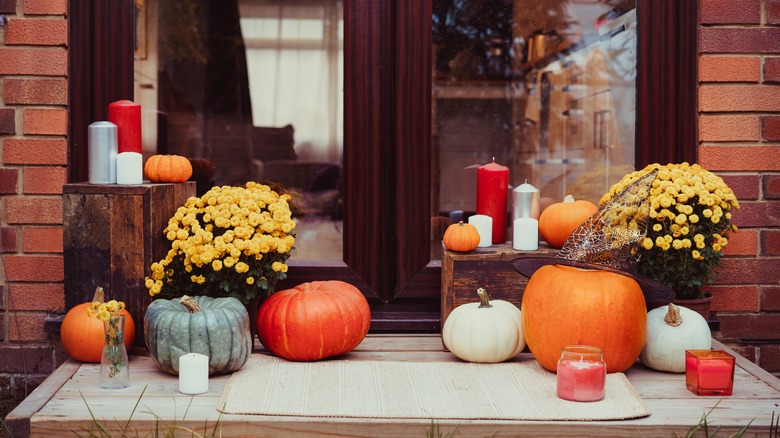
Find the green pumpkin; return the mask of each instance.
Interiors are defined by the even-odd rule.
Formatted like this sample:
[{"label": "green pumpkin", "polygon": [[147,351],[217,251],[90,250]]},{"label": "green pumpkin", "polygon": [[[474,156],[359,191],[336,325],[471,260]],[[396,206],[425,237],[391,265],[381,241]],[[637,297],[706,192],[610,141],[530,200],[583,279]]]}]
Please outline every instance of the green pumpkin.
[{"label": "green pumpkin", "polygon": [[145,342],[151,357],[162,370],[171,374],[179,374],[179,357],[188,353],[199,353],[209,357],[209,375],[232,372],[241,368],[251,355],[253,344],[249,326],[249,315],[244,305],[233,297],[217,298],[202,296],[189,297],[185,296],[180,299],[159,299],[152,302],[147,309],[144,319],[144,332]]}]

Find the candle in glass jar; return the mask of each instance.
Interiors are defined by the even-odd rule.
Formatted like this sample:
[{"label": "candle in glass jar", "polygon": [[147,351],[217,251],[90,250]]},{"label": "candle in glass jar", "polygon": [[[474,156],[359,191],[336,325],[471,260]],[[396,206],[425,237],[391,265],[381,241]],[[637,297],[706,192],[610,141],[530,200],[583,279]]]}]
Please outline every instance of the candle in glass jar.
[{"label": "candle in glass jar", "polygon": [[110,104],[108,109],[109,115],[109,121],[117,125],[118,153],[129,152],[142,153],[141,114],[141,105],[128,100],[120,100]]},{"label": "candle in glass jar", "polygon": [[506,234],[507,204],[509,173],[508,168],[498,164],[494,161],[478,168],[477,177],[477,187],[476,214],[490,216],[492,219],[492,243],[502,243],[506,242]]},{"label": "candle in glass jar", "polygon": [[179,392],[186,394],[200,394],[208,392],[209,362],[209,357],[198,353],[189,353],[179,357]]},{"label": "candle in glass jar", "polygon": [[490,247],[492,244],[492,219],[490,216],[482,215],[473,215],[468,218],[468,223],[474,225],[478,232],[480,236],[480,241],[477,247]]},{"label": "candle in glass jar", "polygon": [[719,350],[686,350],[686,387],[691,391],[700,396],[712,395],[727,396],[732,395],[735,360],[734,356]]},{"label": "candle in glass jar", "polygon": [[602,352],[599,348],[586,346],[570,346],[564,348],[557,365],[557,396],[566,400],[582,402],[597,401],[603,399],[605,394],[606,368]]},{"label": "candle in glass jar", "polygon": [[513,249],[518,250],[522,250],[533,251],[538,249],[538,220],[528,217],[514,219],[513,225]]}]

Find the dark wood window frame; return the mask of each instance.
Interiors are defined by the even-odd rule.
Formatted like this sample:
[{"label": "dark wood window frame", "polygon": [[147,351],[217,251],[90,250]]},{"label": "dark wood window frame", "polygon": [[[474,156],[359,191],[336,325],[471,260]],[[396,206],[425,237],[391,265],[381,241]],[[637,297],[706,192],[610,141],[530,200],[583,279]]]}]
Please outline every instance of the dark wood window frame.
[{"label": "dark wood window frame", "polygon": [[[373,311],[372,331],[439,331],[440,266],[430,259],[431,231],[431,28],[432,0],[345,0],[345,45],[344,222],[344,262],[299,263],[292,266],[286,284],[296,284],[307,280],[340,278],[356,285],[369,297]],[[653,162],[696,161],[697,16],[698,1],[659,0],[638,0],[638,52],[636,162],[637,168]],[[87,126],[94,121],[107,119],[107,104],[118,99],[133,99],[133,54],[134,0],[90,0],[69,2],[70,37],[69,46],[70,75],[69,182],[87,180]]]}]

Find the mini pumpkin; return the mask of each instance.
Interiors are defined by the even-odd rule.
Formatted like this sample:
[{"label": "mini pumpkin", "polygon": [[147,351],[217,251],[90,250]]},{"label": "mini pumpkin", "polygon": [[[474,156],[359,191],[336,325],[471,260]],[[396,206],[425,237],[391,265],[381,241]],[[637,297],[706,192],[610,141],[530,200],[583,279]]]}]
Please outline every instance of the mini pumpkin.
[{"label": "mini pumpkin", "polygon": [[290,289],[275,292],[263,302],[258,311],[257,320],[258,340],[273,354],[293,361],[312,361],[346,353],[357,347],[367,334],[370,324],[370,310],[367,300],[357,288],[345,282],[336,280],[306,282]]},{"label": "mini pumpkin", "polygon": [[474,225],[461,221],[456,224],[450,225],[445,231],[443,238],[443,242],[446,248],[450,250],[463,252],[475,249],[479,244],[480,240],[480,236],[478,231]]},{"label": "mini pumpkin", "polygon": [[442,329],[442,338],[445,346],[460,359],[470,362],[487,363],[503,362],[519,354],[525,347],[525,342],[523,334],[521,311],[512,303],[501,300],[490,300],[484,287],[477,290],[480,301],[461,305],[455,308],[446,319]]},{"label": "mini pumpkin", "polygon": [[[60,332],[61,341],[64,349],[69,356],[76,360],[91,363],[100,363],[102,352],[105,342],[104,322],[94,316],[88,316],[87,311],[93,302],[104,302],[104,290],[98,286],[92,301],[76,305],[67,312],[62,322]],[[127,309],[123,309],[119,314],[126,316],[124,331],[124,343],[127,349],[130,349],[134,342],[136,329],[133,319]]]},{"label": "mini pumpkin", "polygon": [[647,334],[645,344],[639,360],[648,367],[661,371],[680,373],[685,372],[685,350],[710,350],[712,340],[711,331],[707,322],[699,313],[690,309],[670,303],[669,305],[656,308],[647,313]]},{"label": "mini pumpkin", "polygon": [[252,352],[252,339],[249,326],[249,316],[245,306],[238,300],[232,297],[215,298],[206,296],[189,297],[185,295],[179,299],[159,299],[152,302],[147,309],[144,320],[144,336],[149,353],[154,362],[164,371],[171,374],[179,374],[179,356],[188,353],[199,353],[209,357],[209,375],[236,371],[245,364]]},{"label": "mini pumpkin", "polygon": [[554,203],[543,210],[539,218],[539,233],[543,240],[553,248],[562,248],[568,238],[575,229],[598,210],[597,206],[591,202],[583,200],[575,200],[573,196],[567,195],[562,202]]},{"label": "mini pumpkin", "polygon": [[149,157],[144,165],[144,174],[147,179],[152,182],[179,183],[187,181],[192,174],[193,170],[192,166],[186,157],[175,155],[164,155],[158,154]]}]

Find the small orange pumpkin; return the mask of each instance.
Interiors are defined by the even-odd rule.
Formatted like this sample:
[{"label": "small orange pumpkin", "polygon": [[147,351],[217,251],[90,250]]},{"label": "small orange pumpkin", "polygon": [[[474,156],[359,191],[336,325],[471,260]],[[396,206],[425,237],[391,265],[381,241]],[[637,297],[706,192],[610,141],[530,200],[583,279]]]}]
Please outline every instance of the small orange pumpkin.
[{"label": "small orange pumpkin", "polygon": [[525,288],[522,300],[523,330],[527,346],[541,365],[548,370],[555,372],[562,348],[569,345],[588,345],[603,349],[607,372],[619,372],[628,369],[639,357],[646,339],[647,315],[645,299],[639,284],[630,277],[601,270],[588,270],[562,265],[546,265],[537,270],[530,278]]},{"label": "small orange pumpkin", "polygon": [[192,174],[193,170],[191,163],[186,157],[175,155],[161,155],[160,154],[149,157],[144,166],[144,174],[147,179],[152,182],[157,182],[178,183],[187,181]]},{"label": "small orange pumpkin", "polygon": [[562,202],[554,203],[543,210],[539,218],[539,232],[543,240],[552,247],[557,248],[562,248],[571,233],[581,224],[591,216],[598,210],[597,206],[591,202],[583,200],[575,200],[573,196],[567,195]]},{"label": "small orange pumpkin", "polygon": [[450,225],[445,231],[443,238],[443,242],[446,248],[453,251],[462,251],[460,252],[470,251],[476,248],[479,244],[480,240],[480,236],[478,231],[474,225],[460,221],[459,223]]},{"label": "small orange pumpkin", "polygon": [[[89,317],[86,310],[91,306],[92,301],[76,305],[67,312],[62,322],[60,332],[61,341],[65,351],[72,358],[83,362],[96,363],[100,362],[105,340],[104,323],[95,316]],[[136,330],[134,322],[129,312],[125,309],[119,313],[126,316],[124,332],[124,343],[128,351],[133,344]],[[103,301],[102,287],[100,291],[96,291],[94,301]]]}]

